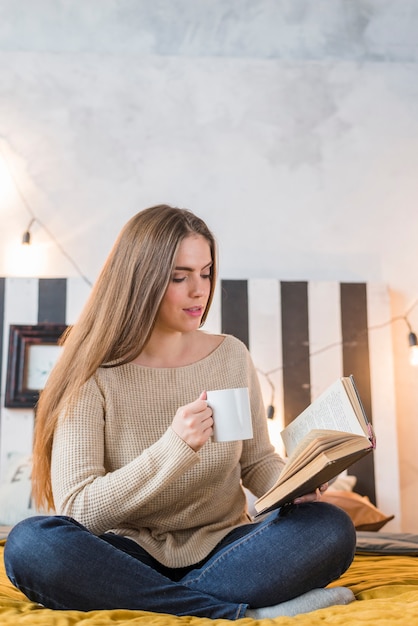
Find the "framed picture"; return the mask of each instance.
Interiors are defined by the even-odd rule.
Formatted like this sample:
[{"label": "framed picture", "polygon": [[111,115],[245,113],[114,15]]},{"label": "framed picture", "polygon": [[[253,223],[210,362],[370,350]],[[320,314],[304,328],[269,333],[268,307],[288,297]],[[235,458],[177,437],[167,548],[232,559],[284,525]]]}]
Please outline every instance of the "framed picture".
[{"label": "framed picture", "polygon": [[5,407],[14,408],[34,408],[39,398],[39,393],[44,387],[49,374],[56,362],[62,348],[58,345],[58,341],[66,329],[67,325],[57,324],[41,324],[37,325],[10,325],[8,358],[6,382]]}]

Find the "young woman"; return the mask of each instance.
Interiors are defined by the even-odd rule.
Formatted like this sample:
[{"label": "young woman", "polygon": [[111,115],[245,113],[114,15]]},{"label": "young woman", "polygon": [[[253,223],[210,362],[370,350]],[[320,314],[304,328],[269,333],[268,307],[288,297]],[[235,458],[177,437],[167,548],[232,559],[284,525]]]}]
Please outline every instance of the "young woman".
[{"label": "young woman", "polygon": [[[355,532],[349,517],[340,509],[317,501],[319,493],[309,494],[255,522],[248,515],[243,485],[258,497],[274,484],[284,464],[269,441],[264,407],[255,370],[246,347],[233,336],[209,334],[199,329],[208,315],[216,280],[216,241],[204,222],[189,211],[161,205],[139,212],[123,227],[80,317],[65,338],[63,352],[42,393],[37,410],[33,460],[33,492],[37,506],[57,513],[26,519],[12,529],[5,546],[5,568],[12,583],[32,600],[50,608],[84,610],[122,608],[235,620],[246,615],[257,618],[290,615],[355,599],[346,588],[323,589],[347,569],[354,555]],[[254,435],[252,440],[214,443],[212,412],[206,401],[206,390],[238,387],[249,388]]]}]

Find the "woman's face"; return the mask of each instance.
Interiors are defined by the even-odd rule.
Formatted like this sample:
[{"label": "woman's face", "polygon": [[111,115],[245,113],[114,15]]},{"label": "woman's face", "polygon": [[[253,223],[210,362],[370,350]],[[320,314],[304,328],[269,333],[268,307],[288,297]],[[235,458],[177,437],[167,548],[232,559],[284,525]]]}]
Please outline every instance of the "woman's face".
[{"label": "woman's face", "polygon": [[206,308],[211,288],[211,276],[212,258],[210,246],[207,240],[202,235],[190,235],[181,241],[175,261],[174,269],[167,289],[161,303],[156,322],[156,328],[170,332],[187,332],[199,328],[202,316]]}]

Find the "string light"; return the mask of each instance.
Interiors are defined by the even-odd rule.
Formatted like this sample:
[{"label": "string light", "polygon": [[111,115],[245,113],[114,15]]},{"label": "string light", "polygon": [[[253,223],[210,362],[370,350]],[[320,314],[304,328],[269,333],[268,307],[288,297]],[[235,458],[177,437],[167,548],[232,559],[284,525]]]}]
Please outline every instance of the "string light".
[{"label": "string light", "polygon": [[414,304],[405,315],[404,318],[409,330],[408,338],[409,352],[409,358],[410,364],[414,366],[418,366],[418,341],[417,334],[413,330],[411,325],[408,319],[408,315],[418,302],[417,300]]},{"label": "string light", "polygon": [[[31,245],[31,227],[36,221],[55,244],[61,252],[69,261],[83,280],[92,288],[92,283],[83,273],[75,261],[67,252],[56,238],[34,213],[25,197],[9,164],[0,145],[0,151],[15,187],[23,203],[31,218],[27,228],[22,235],[22,245]],[[405,315],[392,318],[385,323],[368,328],[367,331],[387,326],[400,319],[404,320],[409,329],[408,339],[410,364],[414,366],[418,366],[418,339],[416,334],[413,330],[407,317],[418,304],[418,298],[406,312]],[[275,386],[270,377],[273,374],[283,370],[283,366],[279,366],[272,370],[265,372],[257,368],[257,370],[266,380],[270,386],[271,390],[271,396],[270,403],[267,407],[267,418],[273,419],[275,412],[274,397],[275,399]],[[323,347],[315,351],[309,353],[309,358],[337,346],[342,346],[344,342],[334,342]]]},{"label": "string light", "polygon": [[23,234],[22,237],[22,245],[30,245],[31,243],[31,234],[30,229],[35,221],[35,218],[32,218],[26,230]]},{"label": "string light", "polygon": [[[402,320],[405,322],[409,330],[408,336],[409,354],[409,361],[412,366],[418,366],[418,336],[413,330],[408,317],[418,304],[418,299],[413,302],[404,315],[393,317],[386,321],[380,324],[368,327],[365,331],[361,331],[357,336],[359,339],[363,333],[382,328],[390,325],[397,321]],[[283,365],[268,371],[264,371],[259,368],[256,368],[259,374],[263,376],[271,388],[271,398],[266,410],[267,418],[272,419],[275,414],[275,407],[274,403],[276,388],[270,376],[284,370]],[[309,358],[310,358],[336,347],[343,347],[345,342],[337,341],[326,345],[315,351],[309,352]],[[356,337],[350,341],[351,346]],[[297,365],[296,362],[291,365]]]},{"label": "string light", "polygon": [[410,349],[409,355],[410,357],[410,361],[411,365],[416,366],[418,366],[418,344],[417,335],[413,332],[411,331],[408,336]]},{"label": "string light", "polygon": [[[39,218],[32,214],[32,218],[27,228],[24,232],[22,236],[22,245],[26,246],[31,245],[32,241],[31,233],[30,229],[35,222],[42,228],[67,260],[68,260],[75,269],[81,278],[92,288],[92,283],[83,273],[74,259],[70,256],[57,239],[52,233],[39,219]],[[22,193],[18,190],[22,198],[23,199]]]},{"label": "string light", "polygon": [[92,287],[92,283],[84,273],[83,273],[78,265],[53,234],[37,216],[31,207],[21,189],[17,179],[5,155],[1,145],[0,146],[0,151],[11,179],[20,198],[31,219],[27,228],[22,235],[22,245],[27,246],[31,245],[31,228],[35,222],[41,227],[66,259],[67,259],[74,268],[80,277],[86,282],[89,287]]}]

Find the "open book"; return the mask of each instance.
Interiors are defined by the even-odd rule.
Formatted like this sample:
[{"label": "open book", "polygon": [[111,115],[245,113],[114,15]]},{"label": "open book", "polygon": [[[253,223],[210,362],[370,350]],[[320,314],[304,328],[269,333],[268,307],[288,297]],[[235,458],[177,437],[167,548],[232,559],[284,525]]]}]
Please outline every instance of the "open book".
[{"label": "open book", "polygon": [[289,458],[277,481],[273,487],[255,502],[255,509],[259,514],[291,502],[298,497],[315,491],[320,485],[329,481],[375,448],[375,438],[372,427],[366,415],[352,376],[339,379],[324,392],[282,431],[281,435]]}]

